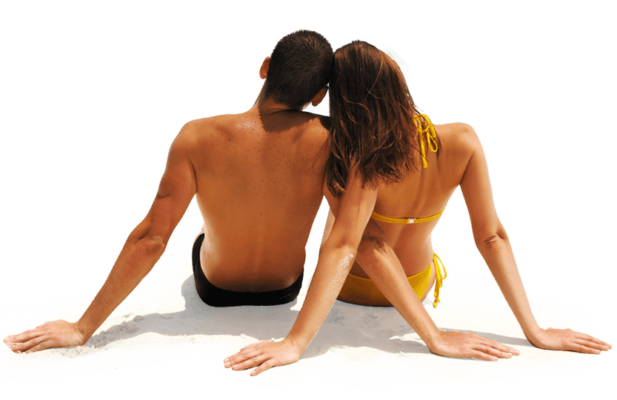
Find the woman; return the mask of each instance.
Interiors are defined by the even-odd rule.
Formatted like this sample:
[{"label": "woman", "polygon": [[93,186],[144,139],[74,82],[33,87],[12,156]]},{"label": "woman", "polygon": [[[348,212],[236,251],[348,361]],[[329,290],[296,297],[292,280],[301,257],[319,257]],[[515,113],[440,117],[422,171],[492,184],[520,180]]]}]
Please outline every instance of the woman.
[{"label": "woman", "polygon": [[[470,125],[463,123],[433,125],[427,115],[419,111],[399,66],[387,53],[364,41],[354,41],[337,50],[329,97],[329,110],[332,121],[332,154],[328,162],[325,194],[330,209],[321,243],[326,241],[335,221],[338,197],[342,194],[348,178],[352,157],[358,157],[360,173],[364,182],[379,183],[375,206],[361,246],[377,246],[386,256],[393,251],[398,259],[398,269],[402,269],[417,298],[416,304],[425,299],[434,286],[433,307],[437,307],[442,280],[448,276],[442,261],[433,248],[432,235],[454,193],[460,188],[468,212],[475,244],[528,340],[536,346],[544,349],[569,350],[592,354],[607,347],[607,343],[582,333],[566,330],[539,328],[533,316],[506,228],[497,213],[489,175],[487,158],[478,135]],[[373,282],[369,273],[363,270],[359,256],[344,283],[338,298],[349,303],[385,306],[404,306],[391,294],[396,280]],[[435,326],[425,311],[418,315],[419,335],[430,335],[427,326]],[[456,332],[452,337],[465,335]]]},{"label": "woman", "polygon": [[[433,125],[428,117],[418,112],[397,64],[380,50],[365,42],[353,42],[337,50],[330,89],[331,131],[331,154],[327,169],[325,193],[331,207],[319,260],[313,281],[318,285],[329,285],[341,301],[372,306],[395,306],[434,354],[495,360],[517,354],[516,350],[473,334],[439,331],[420,303],[435,285],[435,307],[445,273],[432,249],[431,234],[455,189],[460,185],[470,215],[475,242],[529,341],[538,348],[593,353],[609,350],[612,346],[591,336],[569,330],[541,329],[533,317],[506,233],[497,216],[493,202],[486,161],[479,140],[471,127],[464,124]],[[278,343],[264,342],[248,346],[224,362],[228,368],[243,369],[259,365],[251,374],[257,374],[271,367],[297,361],[323,321],[333,302],[334,293],[317,299],[315,293],[325,293],[323,289],[314,289],[312,283],[298,318],[286,339]],[[334,243],[345,242],[353,248],[354,239],[344,238],[344,229],[351,237],[366,226],[354,263],[355,249],[336,252]],[[328,266],[340,265],[336,273],[327,271]]]}]

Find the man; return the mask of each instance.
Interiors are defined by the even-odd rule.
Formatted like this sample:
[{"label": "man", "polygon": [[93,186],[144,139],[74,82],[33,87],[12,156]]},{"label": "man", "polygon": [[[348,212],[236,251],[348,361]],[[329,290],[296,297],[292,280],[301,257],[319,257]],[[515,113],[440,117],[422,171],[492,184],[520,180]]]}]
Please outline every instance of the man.
[{"label": "man", "polygon": [[156,197],[147,216],[130,234],[104,285],[79,321],[75,323],[58,320],[5,339],[5,343],[15,352],[32,352],[54,347],[83,345],[112,312],[150,271],[161,256],[172,233],[195,194],[204,220],[202,231],[194,243],[193,260],[196,288],[203,301],[213,306],[262,305],[284,304],[295,299],[301,287],[305,257],[304,248],[321,201],[326,161],[329,156],[327,118],[301,111],[309,104],[318,105],[325,96],[333,59],[332,48],[325,38],[312,31],[298,31],[281,39],[270,57],[266,58],[260,69],[260,77],[266,80],[254,106],[243,114],[218,116],[189,122],[182,129],[172,144],[167,163]]}]

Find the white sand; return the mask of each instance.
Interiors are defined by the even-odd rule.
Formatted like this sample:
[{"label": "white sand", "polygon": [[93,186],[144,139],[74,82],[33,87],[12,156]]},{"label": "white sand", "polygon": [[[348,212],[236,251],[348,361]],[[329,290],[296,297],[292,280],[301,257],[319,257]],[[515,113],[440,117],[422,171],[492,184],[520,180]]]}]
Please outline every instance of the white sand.
[{"label": "white sand", "polygon": [[[0,380],[34,382],[52,378],[71,378],[120,369],[161,364],[189,354],[206,354],[222,373],[239,383],[259,388],[278,388],[291,386],[314,375],[322,375],[325,381],[346,387],[395,386],[424,383],[462,382],[567,375],[576,375],[590,363],[594,356],[570,352],[539,350],[527,341],[495,283],[486,277],[450,268],[440,296],[441,302],[436,311],[426,300],[424,306],[441,330],[471,331],[520,350],[520,356],[493,362],[445,358],[432,354],[395,309],[355,306],[337,302],[318,334],[298,363],[269,370],[257,377],[249,377],[250,370],[235,372],[223,368],[223,359],[236,353],[244,346],[263,340],[283,338],[290,330],[305,298],[308,281],[315,268],[320,235],[312,233],[307,249],[306,271],[298,302],[295,306],[250,306],[218,308],[207,306],[194,297],[190,247],[199,230],[197,225],[180,236],[163,258],[159,280],[156,284],[136,290],[93,335],[104,347],[80,347],[73,349],[51,349],[31,354],[16,354],[5,348],[0,351]],[[564,303],[532,301],[531,307],[541,327],[569,328],[596,336],[593,321],[583,310]],[[61,319],[77,321],[94,295],[53,299],[34,312],[34,322],[0,332],[0,338],[34,327],[50,320]],[[23,307],[8,308],[16,314],[25,311]]]}]

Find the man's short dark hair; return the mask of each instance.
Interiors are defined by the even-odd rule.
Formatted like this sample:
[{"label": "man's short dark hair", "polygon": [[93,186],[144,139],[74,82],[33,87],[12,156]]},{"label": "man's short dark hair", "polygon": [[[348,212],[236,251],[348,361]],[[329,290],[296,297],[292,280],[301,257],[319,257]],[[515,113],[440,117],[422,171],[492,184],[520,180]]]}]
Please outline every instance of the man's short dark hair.
[{"label": "man's short dark hair", "polygon": [[278,102],[294,108],[299,109],[312,100],[319,90],[326,86],[330,78],[333,61],[333,50],[328,41],[321,35],[315,32],[306,30],[300,30],[286,36],[279,41],[272,53],[266,81],[265,98],[271,97]]}]

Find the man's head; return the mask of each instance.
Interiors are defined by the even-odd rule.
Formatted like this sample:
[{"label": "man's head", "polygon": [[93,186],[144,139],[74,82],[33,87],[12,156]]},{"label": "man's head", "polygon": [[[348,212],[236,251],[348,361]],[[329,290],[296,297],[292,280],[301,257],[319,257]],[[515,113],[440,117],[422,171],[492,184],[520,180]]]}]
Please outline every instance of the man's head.
[{"label": "man's head", "polygon": [[286,36],[279,41],[272,53],[267,68],[267,76],[265,86],[265,99],[272,97],[277,103],[284,104],[295,109],[301,109],[312,100],[321,90],[325,88],[330,78],[333,61],[333,50],[328,41],[321,35],[313,31],[301,30]]}]

